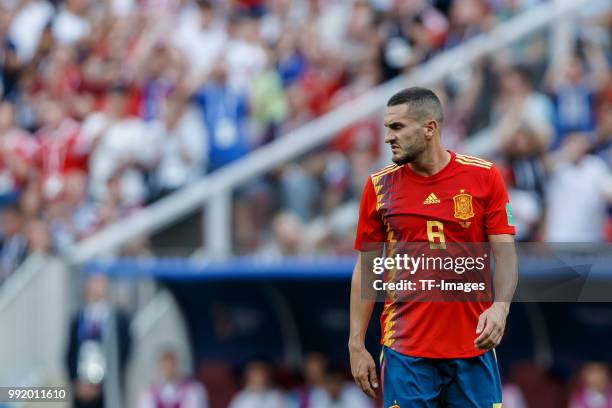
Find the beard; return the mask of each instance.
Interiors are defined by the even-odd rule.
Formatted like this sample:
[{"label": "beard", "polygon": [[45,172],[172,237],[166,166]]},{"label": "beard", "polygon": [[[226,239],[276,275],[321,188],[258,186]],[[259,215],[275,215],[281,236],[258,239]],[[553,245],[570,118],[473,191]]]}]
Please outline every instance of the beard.
[{"label": "beard", "polygon": [[413,162],[415,158],[413,155],[407,154],[405,154],[397,158],[392,158],[392,160],[396,165],[401,166],[405,164]]},{"label": "beard", "polygon": [[396,157],[392,157],[392,160],[396,165],[401,166],[405,164],[413,162],[417,159],[424,149],[411,148],[413,149],[407,149],[402,151],[400,155]]},{"label": "beard", "polygon": [[409,138],[405,138],[402,143],[398,140],[390,146],[395,146],[398,150],[397,154],[393,154],[392,161],[399,166],[416,161],[427,148],[427,144],[424,133],[417,130]]}]

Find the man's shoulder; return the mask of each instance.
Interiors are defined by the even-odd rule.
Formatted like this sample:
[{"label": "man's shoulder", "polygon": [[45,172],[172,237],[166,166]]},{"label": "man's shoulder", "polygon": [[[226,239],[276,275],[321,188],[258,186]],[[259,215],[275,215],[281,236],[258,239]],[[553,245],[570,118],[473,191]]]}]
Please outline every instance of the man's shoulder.
[{"label": "man's shoulder", "polygon": [[456,153],[455,158],[455,162],[464,170],[476,172],[481,173],[489,173],[495,166],[493,162],[474,156]]},{"label": "man's shoulder", "polygon": [[402,167],[396,164],[391,164],[387,166],[375,171],[376,172],[371,173],[369,177],[372,181],[375,181],[379,179],[388,174],[390,174],[398,170]]},{"label": "man's shoulder", "polygon": [[455,161],[456,165],[455,170],[456,173],[455,177],[472,186],[480,186],[486,189],[493,183],[495,183],[499,173],[494,163],[490,161],[474,156],[460,154],[456,154]]}]

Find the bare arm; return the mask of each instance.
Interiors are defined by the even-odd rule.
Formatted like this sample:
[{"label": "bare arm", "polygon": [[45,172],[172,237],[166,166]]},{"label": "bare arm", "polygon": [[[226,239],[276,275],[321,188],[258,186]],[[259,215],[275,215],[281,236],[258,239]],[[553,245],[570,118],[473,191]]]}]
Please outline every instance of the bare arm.
[{"label": "bare arm", "polygon": [[495,265],[495,272],[493,282],[495,297],[493,305],[483,313],[480,317],[476,331],[478,335],[474,342],[476,348],[489,350],[499,345],[503,336],[507,317],[509,312],[510,304],[518,282],[517,259],[513,236],[509,234],[501,234],[499,235],[491,235],[488,237],[492,248]]},{"label": "bare arm", "polygon": [[495,303],[505,303],[509,306],[515,291],[518,281],[517,258],[513,235],[507,234],[501,234],[499,235],[490,235],[489,240],[493,253],[495,264],[495,272],[494,279]]},{"label": "bare arm", "polygon": [[[375,294],[369,279],[373,274],[367,270],[362,272],[362,265],[372,265],[373,257],[381,255],[373,250],[372,252],[360,252],[359,256],[353,271],[351,284],[350,307],[350,331],[348,344],[350,356],[352,374],[357,384],[366,394],[372,398],[376,397],[375,390],[378,386],[375,363],[372,357],[365,347],[365,336],[373,310],[375,299]],[[370,271],[372,267],[367,267]],[[362,285],[368,285],[363,287],[362,293]],[[363,277],[367,278],[362,280]]]}]

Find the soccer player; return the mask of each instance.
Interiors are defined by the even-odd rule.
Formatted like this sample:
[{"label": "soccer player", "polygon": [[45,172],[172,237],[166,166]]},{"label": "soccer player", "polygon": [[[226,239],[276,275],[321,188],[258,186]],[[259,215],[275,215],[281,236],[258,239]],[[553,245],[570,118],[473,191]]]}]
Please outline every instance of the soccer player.
[{"label": "soccer player", "polygon": [[382,351],[381,362],[384,407],[414,408],[421,407],[468,407],[501,408],[501,386],[494,348],[500,343],[517,281],[514,229],[507,193],[501,175],[490,161],[445,150],[442,145],[440,130],[443,122],[443,109],[437,96],[429,89],[415,87],[403,90],[390,98],[384,120],[386,131],[385,142],[391,146],[393,163],[368,177],[362,196],[355,245],[360,255],[353,272],[351,291],[349,348],[352,373],[357,384],[365,393],[374,398],[379,385],[374,360],[365,347],[365,335],[375,301],[362,296],[362,284],[367,286],[366,277],[371,275],[374,258],[382,255],[382,246],[394,242],[446,243],[489,242],[495,262],[493,285],[495,296],[493,302],[413,302],[387,298],[380,318]]}]

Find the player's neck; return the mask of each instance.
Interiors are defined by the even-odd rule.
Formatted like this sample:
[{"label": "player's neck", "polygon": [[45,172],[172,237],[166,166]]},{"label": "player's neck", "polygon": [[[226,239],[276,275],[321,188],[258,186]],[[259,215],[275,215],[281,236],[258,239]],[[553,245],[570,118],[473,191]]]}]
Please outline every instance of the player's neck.
[{"label": "player's neck", "polygon": [[434,175],[440,171],[449,163],[451,156],[449,152],[440,147],[438,148],[425,151],[419,158],[409,164],[410,167],[416,174],[427,177]]}]

